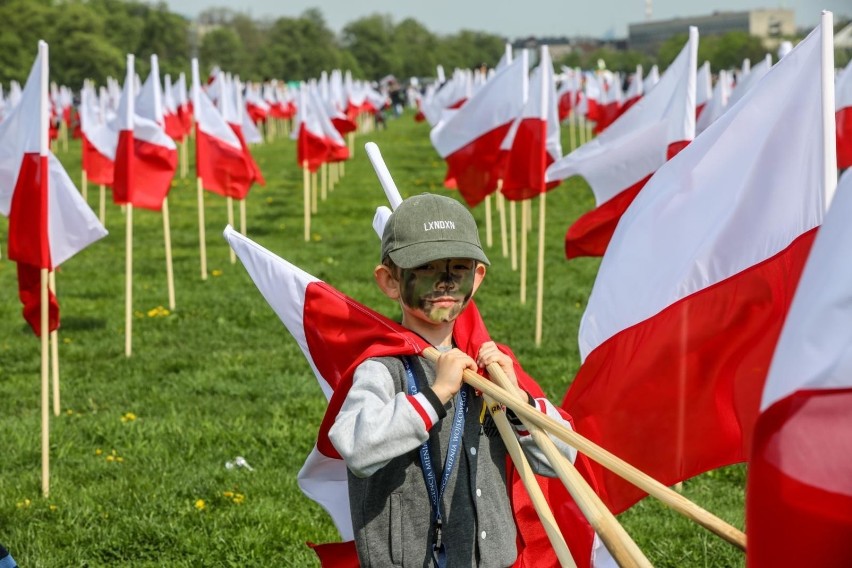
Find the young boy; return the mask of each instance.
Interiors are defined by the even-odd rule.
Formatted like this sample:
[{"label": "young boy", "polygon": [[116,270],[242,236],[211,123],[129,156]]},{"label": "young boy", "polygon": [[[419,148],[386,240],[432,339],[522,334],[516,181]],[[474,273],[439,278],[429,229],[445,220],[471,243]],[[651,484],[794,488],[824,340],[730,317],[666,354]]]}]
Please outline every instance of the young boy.
[{"label": "young boy", "polygon": [[[484,401],[461,381],[464,370],[476,370],[497,362],[512,382],[517,384],[512,359],[489,341],[481,346],[475,359],[453,346],[453,324],[483,281],[489,262],[481,247],[475,220],[465,207],[450,197],[425,194],[406,199],[390,216],[382,236],[382,262],[373,272],[379,288],[402,308],[402,326],[414,332],[442,352],[436,365],[420,357],[384,357],[365,360],[355,371],[352,386],[328,435],[348,467],[350,504],[355,540],[361,566],[511,566],[517,557],[516,532],[506,486],[506,449],[485,409]],[[554,475],[529,436],[517,434],[536,472]],[[549,402],[529,400],[556,418],[561,416]],[[576,452],[557,440],[557,447],[573,460]]]}]

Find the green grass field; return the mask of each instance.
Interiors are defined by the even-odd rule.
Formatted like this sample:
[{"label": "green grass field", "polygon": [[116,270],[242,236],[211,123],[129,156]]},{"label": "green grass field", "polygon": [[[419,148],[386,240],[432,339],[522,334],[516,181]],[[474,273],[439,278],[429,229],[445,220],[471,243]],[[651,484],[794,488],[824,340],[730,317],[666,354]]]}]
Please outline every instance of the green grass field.
[{"label": "green grass field", "polygon": [[[221,233],[227,220],[225,199],[206,193],[206,215],[209,280],[200,280],[195,180],[177,178],[169,197],[176,290],[176,309],[166,315],[167,291],[161,214],[143,210],[134,211],[133,356],[124,356],[124,265],[125,219],[118,207],[108,203],[106,224],[110,234],[64,264],[56,275],[63,322],[60,331],[61,415],[51,420],[51,494],[43,499],[40,488],[40,344],[20,315],[15,265],[5,259],[7,222],[1,218],[0,305],[0,539],[22,567],[125,566],[318,566],[305,541],[326,542],[340,539],[327,514],[299,491],[295,476],[312,447],[326,401],[297,345],[263,299],[240,264],[232,264]],[[428,142],[428,127],[406,117],[389,121],[387,130],[357,137],[355,157],[346,164],[346,174],[313,218],[311,243],[303,242],[302,175],[296,167],[294,142],[282,138],[252,149],[268,183],[251,191],[247,201],[249,237],[367,305],[396,318],[396,308],[380,294],[371,277],[379,258],[379,241],[371,227],[374,209],[387,203],[362,147],[367,140],[377,142],[403,196],[429,191],[442,192],[444,165]],[[574,178],[548,194],[543,345],[534,345],[537,228],[530,235],[526,304],[519,301],[520,276],[501,253],[498,217],[495,212],[494,246],[486,250],[493,263],[476,299],[493,338],[512,347],[529,374],[537,378],[552,400],[560,402],[579,365],[576,332],[599,262],[593,259],[564,260],[563,232],[576,217],[593,206],[593,195],[582,180]],[[648,498],[618,518],[655,566],[743,566],[744,554],[654,500]],[[745,468],[737,465],[685,482],[684,495],[742,529]],[[56,152],[79,186],[80,144],[72,141],[67,152]],[[255,471],[224,467],[237,456],[244,456]],[[485,243],[484,209],[474,210]],[[97,187],[89,187],[89,202],[97,212]]]}]

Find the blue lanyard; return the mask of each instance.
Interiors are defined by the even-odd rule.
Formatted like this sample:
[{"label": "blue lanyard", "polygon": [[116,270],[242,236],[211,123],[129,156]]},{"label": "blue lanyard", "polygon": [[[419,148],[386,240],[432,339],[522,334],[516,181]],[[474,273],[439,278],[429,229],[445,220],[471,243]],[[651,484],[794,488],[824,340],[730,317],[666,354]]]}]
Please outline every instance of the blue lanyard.
[{"label": "blue lanyard", "polygon": [[[428,440],[422,444],[419,450],[424,479],[430,498],[432,512],[434,533],[433,544],[433,560],[439,568],[446,566],[446,549],[442,540],[442,525],[441,502],[442,497],[459,452],[464,428],[465,416],[467,405],[468,390],[465,384],[459,392],[459,401],[456,408],[440,488],[438,488],[434,467],[432,463]],[[407,376],[407,389],[409,394],[413,396],[418,394],[417,382],[411,367],[408,357],[401,357]]]}]

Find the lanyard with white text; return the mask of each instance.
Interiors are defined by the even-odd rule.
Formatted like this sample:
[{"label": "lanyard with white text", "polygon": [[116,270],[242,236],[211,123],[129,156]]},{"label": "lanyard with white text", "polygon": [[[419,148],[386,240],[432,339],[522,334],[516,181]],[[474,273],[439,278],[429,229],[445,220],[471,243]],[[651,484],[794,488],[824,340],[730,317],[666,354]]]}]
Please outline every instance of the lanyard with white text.
[{"label": "lanyard with white text", "polygon": [[[432,509],[434,535],[433,542],[433,560],[439,568],[446,566],[446,551],[442,538],[442,530],[441,499],[453,468],[460,448],[464,426],[468,392],[465,384],[458,394],[459,401],[456,407],[441,483],[439,490],[429,450],[429,441],[424,442],[419,449],[424,478],[430,497]],[[407,376],[407,389],[409,394],[413,396],[419,393],[417,382],[407,357],[401,357]]]}]

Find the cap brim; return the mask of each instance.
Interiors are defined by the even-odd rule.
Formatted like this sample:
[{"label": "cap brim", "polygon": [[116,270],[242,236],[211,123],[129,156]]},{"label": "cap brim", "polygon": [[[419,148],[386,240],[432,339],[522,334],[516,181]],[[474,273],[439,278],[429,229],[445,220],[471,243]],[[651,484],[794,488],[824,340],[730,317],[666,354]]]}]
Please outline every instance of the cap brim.
[{"label": "cap brim", "polygon": [[440,241],[438,242],[431,242],[417,243],[389,252],[388,256],[399,268],[413,268],[435,260],[447,258],[468,258],[476,260],[487,265],[491,265],[481,248],[466,242],[456,241]]}]

